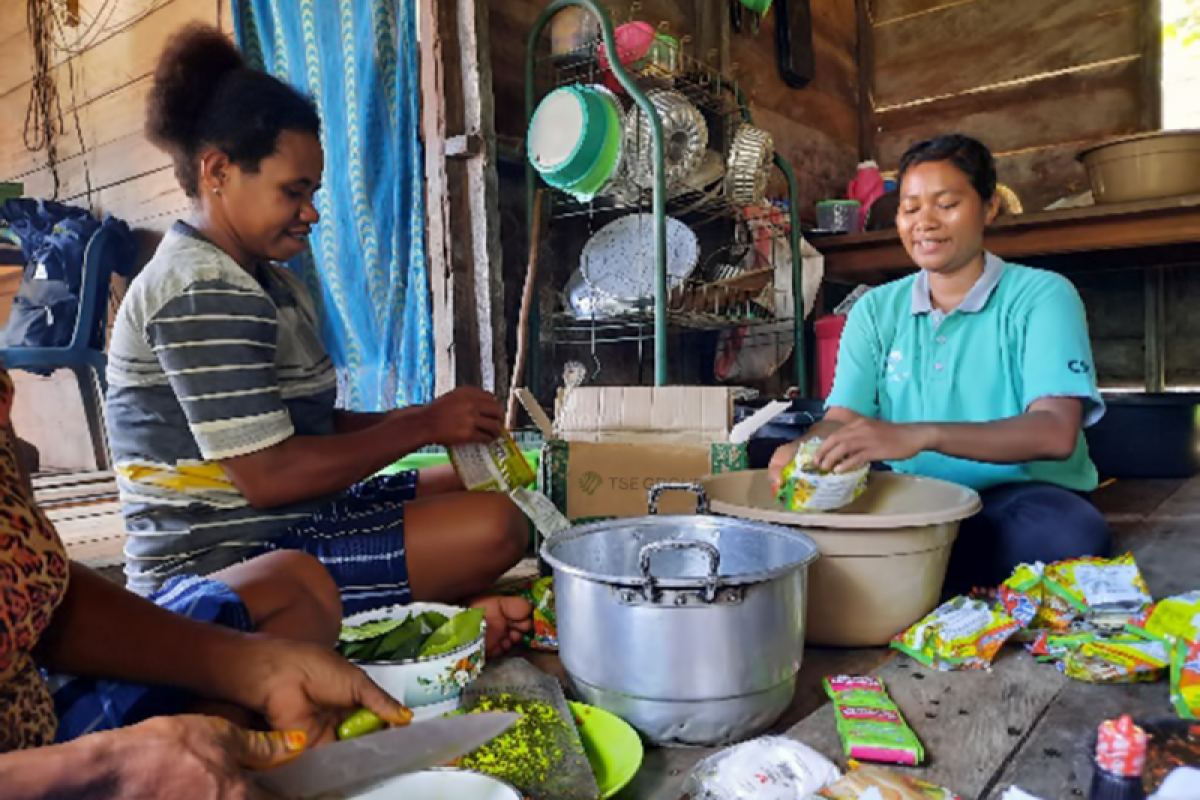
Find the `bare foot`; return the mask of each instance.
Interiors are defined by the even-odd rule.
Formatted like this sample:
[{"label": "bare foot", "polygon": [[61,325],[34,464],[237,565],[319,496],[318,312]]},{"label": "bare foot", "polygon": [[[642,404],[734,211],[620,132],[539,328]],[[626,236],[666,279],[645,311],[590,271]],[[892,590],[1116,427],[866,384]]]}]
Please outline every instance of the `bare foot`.
[{"label": "bare foot", "polygon": [[515,644],[519,643],[524,635],[532,630],[532,605],[523,598],[506,596],[483,596],[469,603],[470,607],[483,610],[487,624],[486,645],[487,655],[493,657],[503,655]]}]

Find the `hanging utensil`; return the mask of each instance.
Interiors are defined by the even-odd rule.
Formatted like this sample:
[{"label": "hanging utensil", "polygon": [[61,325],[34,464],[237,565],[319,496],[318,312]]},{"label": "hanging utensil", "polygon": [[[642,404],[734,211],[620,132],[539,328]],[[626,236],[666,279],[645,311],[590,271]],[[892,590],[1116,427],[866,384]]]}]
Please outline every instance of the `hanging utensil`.
[{"label": "hanging utensil", "polygon": [[815,57],[813,47],[813,30],[810,0],[779,0],[776,15],[776,37],[778,61],[781,77],[788,86],[798,89],[805,88],[815,77]]}]

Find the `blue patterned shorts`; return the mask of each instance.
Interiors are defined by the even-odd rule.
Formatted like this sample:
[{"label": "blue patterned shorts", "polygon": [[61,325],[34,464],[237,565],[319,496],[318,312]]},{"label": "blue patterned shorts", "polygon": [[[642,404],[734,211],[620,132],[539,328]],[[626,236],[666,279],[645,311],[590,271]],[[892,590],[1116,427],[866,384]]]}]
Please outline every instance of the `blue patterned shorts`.
[{"label": "blue patterned shorts", "polygon": [[418,473],[414,471],[378,476],[359,483],[302,522],[295,524],[269,546],[268,550],[299,550],[314,556],[326,567],[340,590],[344,613],[348,615],[380,607],[410,603],[412,599],[404,539],[404,504],[416,497]]}]

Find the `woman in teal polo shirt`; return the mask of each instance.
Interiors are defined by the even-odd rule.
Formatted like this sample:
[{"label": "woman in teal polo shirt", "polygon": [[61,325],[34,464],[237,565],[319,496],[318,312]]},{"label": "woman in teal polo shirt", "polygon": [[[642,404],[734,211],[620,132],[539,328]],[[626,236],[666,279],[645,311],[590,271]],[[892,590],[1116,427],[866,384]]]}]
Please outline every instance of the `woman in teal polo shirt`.
[{"label": "woman in teal polo shirt", "polygon": [[[937,138],[912,147],[901,160],[897,227],[904,246],[920,272],[871,291],[852,309],[841,341],[836,375],[825,418],[809,435],[826,439],[817,454],[821,468],[844,470],[883,461],[897,471],[949,480],[977,489],[983,500],[983,511],[961,527],[946,585],[950,591],[1000,584],[1018,563],[1108,554],[1112,543],[1104,518],[1085,497],[1098,483],[1081,429],[1098,420],[1105,410],[1096,385],[1084,307],[1072,284],[1060,275],[1005,262],[983,249],[984,230],[999,213],[995,159],[981,142],[958,135]],[[796,452],[796,443],[780,449],[771,462],[773,479]]]}]

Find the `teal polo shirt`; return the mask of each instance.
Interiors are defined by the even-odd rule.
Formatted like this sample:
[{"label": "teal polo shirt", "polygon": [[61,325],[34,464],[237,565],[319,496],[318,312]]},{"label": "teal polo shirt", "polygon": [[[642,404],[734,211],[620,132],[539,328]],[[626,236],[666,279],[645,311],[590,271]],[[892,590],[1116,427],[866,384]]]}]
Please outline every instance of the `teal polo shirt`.
[{"label": "teal polo shirt", "polygon": [[[1038,399],[1054,397],[1078,398],[1084,402],[1084,427],[1096,423],[1105,411],[1096,383],[1084,306],[1073,285],[1061,275],[1010,263],[987,254],[984,272],[958,308],[946,315],[932,306],[927,276],[923,271],[872,290],[852,308],[841,339],[834,385],[826,406],[846,408],[860,415],[895,423],[942,422],[988,422],[1021,415]],[[1013,465],[980,463],[929,452],[890,465],[897,471],[945,479],[980,490],[1002,484],[1035,481],[1046,482],[1080,492],[1095,489],[1099,479],[1081,431],[1073,456],[1062,462],[1039,461]]]}]

